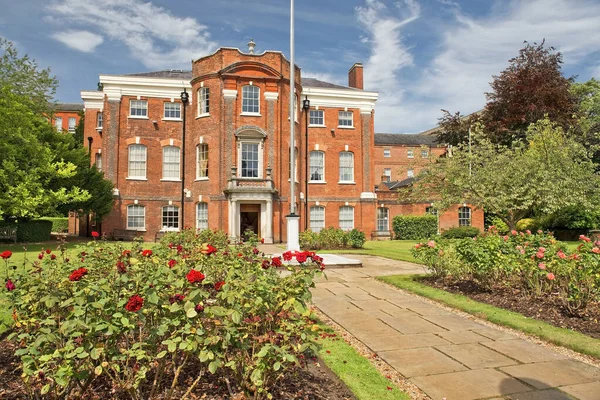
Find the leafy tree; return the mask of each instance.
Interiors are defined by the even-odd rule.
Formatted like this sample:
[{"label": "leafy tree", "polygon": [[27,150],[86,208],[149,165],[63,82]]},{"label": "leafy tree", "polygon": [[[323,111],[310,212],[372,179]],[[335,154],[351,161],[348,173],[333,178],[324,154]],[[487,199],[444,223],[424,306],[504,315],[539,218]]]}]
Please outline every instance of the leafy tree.
[{"label": "leafy tree", "polygon": [[578,124],[574,126],[572,131],[577,139],[585,146],[593,151],[593,159],[596,164],[600,164],[600,81],[593,78],[588,81],[581,83],[574,83],[571,87],[571,92],[576,100],[577,107],[577,111],[579,118]]},{"label": "leafy tree", "polygon": [[479,112],[468,115],[467,116],[463,115],[459,112],[453,114],[446,110],[442,110],[443,114],[438,120],[439,130],[437,134],[438,142],[455,146],[461,143],[468,143],[469,128],[479,121],[481,117]]},{"label": "leafy tree", "polygon": [[570,90],[573,78],[565,78],[561,71],[562,55],[552,47],[544,47],[544,43],[531,45],[525,41],[525,47],[520,50],[518,56],[509,60],[510,66],[492,79],[491,86],[492,92],[486,93],[487,101],[484,113],[486,132],[493,142],[509,145],[514,141],[524,139],[529,125],[547,116],[565,130],[574,122],[574,115],[576,111],[576,102]]},{"label": "leafy tree", "polygon": [[593,209],[600,200],[600,177],[595,173],[593,165],[584,146],[564,134],[562,128],[545,117],[536,123],[530,125],[526,133],[526,140],[516,142],[510,147],[493,143],[483,131],[482,125],[478,124],[472,129],[472,147],[462,144],[453,149],[452,157],[440,158],[422,173],[411,188],[400,193],[405,200],[429,201],[434,198],[436,208],[445,209],[451,205],[466,202],[498,216],[513,230],[517,222],[535,212],[547,214],[572,206]]}]

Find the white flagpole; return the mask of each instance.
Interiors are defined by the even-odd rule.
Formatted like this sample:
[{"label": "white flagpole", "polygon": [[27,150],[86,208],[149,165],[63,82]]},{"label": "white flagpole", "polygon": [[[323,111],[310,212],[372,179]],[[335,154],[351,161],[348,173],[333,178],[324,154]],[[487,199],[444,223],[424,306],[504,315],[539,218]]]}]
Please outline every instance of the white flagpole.
[{"label": "white flagpole", "polygon": [[294,133],[295,123],[295,74],[294,51],[294,0],[291,0],[290,17],[290,104],[289,109],[290,131],[290,196],[289,200],[290,204],[290,213],[287,217],[287,250],[297,251],[300,249],[299,244],[299,217],[296,213],[295,200],[295,183],[296,179],[295,174],[295,137]]}]

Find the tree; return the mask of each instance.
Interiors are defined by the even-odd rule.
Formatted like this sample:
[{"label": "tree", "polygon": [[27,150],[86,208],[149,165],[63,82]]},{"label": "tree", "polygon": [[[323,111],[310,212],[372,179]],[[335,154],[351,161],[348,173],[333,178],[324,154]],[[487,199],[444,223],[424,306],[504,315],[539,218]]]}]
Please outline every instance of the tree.
[{"label": "tree", "polygon": [[437,133],[438,142],[455,146],[461,143],[468,143],[469,128],[479,121],[481,117],[479,112],[465,116],[458,112],[453,114],[446,110],[442,110],[443,115],[438,120],[439,129]]},{"label": "tree", "polygon": [[570,90],[573,78],[568,79],[563,76],[561,68],[562,60],[562,55],[552,47],[545,48],[544,43],[531,45],[525,41],[525,47],[520,50],[518,56],[509,60],[510,66],[492,79],[491,86],[492,92],[486,93],[487,102],[484,112],[484,121],[487,133],[493,142],[509,145],[515,140],[525,139],[529,125],[543,118],[547,115],[550,120],[556,123],[566,131],[575,121],[576,104],[575,99]]},{"label": "tree", "polygon": [[574,83],[571,87],[571,92],[576,101],[579,119],[578,124],[573,127],[572,132],[577,139],[585,146],[593,151],[593,159],[596,164],[600,164],[600,81],[593,78],[588,81],[581,83]]},{"label": "tree", "polygon": [[472,128],[472,147],[462,144],[453,149],[452,157],[442,158],[431,164],[427,171],[420,174],[413,186],[400,194],[404,199],[415,201],[430,201],[434,198],[436,208],[446,209],[453,204],[468,203],[500,217],[513,230],[517,222],[535,212],[547,214],[572,206],[593,209],[600,199],[600,177],[594,173],[594,165],[589,158],[585,147],[572,138],[565,135],[561,127],[545,118],[531,125],[526,132],[526,140],[516,142],[510,147],[493,143],[484,132],[481,123]]}]

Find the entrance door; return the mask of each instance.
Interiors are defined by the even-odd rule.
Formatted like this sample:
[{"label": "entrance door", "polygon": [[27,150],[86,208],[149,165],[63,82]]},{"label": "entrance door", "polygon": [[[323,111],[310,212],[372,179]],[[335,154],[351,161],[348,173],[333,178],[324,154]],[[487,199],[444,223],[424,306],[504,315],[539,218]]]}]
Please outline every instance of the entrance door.
[{"label": "entrance door", "polygon": [[246,231],[250,231],[256,234],[259,238],[261,237],[260,226],[260,204],[240,204],[240,233],[241,237],[245,240],[247,235],[245,233]]}]

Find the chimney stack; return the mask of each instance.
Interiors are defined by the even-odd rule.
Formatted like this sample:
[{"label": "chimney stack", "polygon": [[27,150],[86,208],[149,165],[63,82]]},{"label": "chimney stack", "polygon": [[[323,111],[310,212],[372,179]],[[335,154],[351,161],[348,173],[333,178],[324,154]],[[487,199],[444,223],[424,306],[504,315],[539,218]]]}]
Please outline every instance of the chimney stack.
[{"label": "chimney stack", "polygon": [[348,75],[348,86],[354,88],[358,89],[363,90],[363,67],[362,63],[355,63],[350,69]]}]

